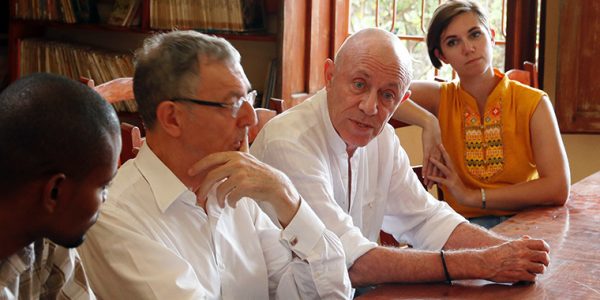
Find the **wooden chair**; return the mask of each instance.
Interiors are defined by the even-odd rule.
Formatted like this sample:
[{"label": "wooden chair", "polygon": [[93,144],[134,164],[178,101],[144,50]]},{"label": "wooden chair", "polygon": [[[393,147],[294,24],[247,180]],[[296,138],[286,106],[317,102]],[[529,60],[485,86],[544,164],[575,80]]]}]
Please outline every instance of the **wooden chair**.
[{"label": "wooden chair", "polygon": [[283,102],[285,102],[281,99],[275,98],[270,98],[268,104],[268,109],[274,110],[278,114],[282,113],[284,109],[283,108]]},{"label": "wooden chair", "polygon": [[[97,86],[96,87],[93,80],[84,77],[80,77],[79,81],[93,88],[105,99],[111,104],[122,101],[134,99],[133,92],[133,79],[130,77],[122,78],[118,78]],[[119,165],[134,157],[143,143],[142,132],[139,127],[126,122],[121,122],[121,129],[122,149],[120,155],[120,160]]]},{"label": "wooden chair", "polygon": [[277,115],[283,112],[283,100],[276,98],[270,98],[268,102],[267,108],[255,108],[255,113],[256,111],[258,121],[256,125],[249,128],[248,133],[248,141],[250,145],[253,142],[258,133],[268,121]]},{"label": "wooden chair", "polygon": [[539,88],[538,81],[538,73],[537,66],[531,62],[525,61],[523,64],[523,69],[513,69],[509,70],[505,73],[510,79],[515,80],[535,88]]}]

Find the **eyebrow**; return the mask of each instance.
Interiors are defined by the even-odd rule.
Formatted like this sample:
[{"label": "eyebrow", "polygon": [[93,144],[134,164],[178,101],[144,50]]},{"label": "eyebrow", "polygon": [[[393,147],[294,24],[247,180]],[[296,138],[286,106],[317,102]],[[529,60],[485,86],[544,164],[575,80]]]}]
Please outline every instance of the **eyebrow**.
[{"label": "eyebrow", "polygon": [[356,77],[359,76],[363,77],[370,78],[370,75],[365,71],[361,70],[357,70],[355,74],[357,75],[352,77]]},{"label": "eyebrow", "polygon": [[[471,28],[466,32],[469,33],[470,33],[476,30],[480,30],[482,29],[478,26],[475,26]],[[446,41],[449,39],[453,38],[457,38],[457,35],[449,35],[451,36],[446,36],[443,41],[445,42]]]}]

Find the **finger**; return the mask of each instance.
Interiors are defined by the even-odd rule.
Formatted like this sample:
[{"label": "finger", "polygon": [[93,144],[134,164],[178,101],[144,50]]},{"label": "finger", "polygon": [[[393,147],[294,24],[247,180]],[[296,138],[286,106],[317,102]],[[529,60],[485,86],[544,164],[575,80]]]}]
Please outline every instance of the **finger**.
[{"label": "finger", "polygon": [[546,267],[544,264],[536,263],[532,263],[527,267],[527,271],[532,274],[544,274]]},{"label": "finger", "polygon": [[547,252],[540,251],[536,251],[531,255],[531,259],[530,260],[535,263],[538,263],[548,266],[550,261],[550,258]]},{"label": "finger", "polygon": [[233,176],[232,176],[220,183],[216,190],[216,194],[217,200],[220,206],[224,207],[226,199],[227,199],[229,194],[236,188],[236,180],[232,179]]},{"label": "finger", "polygon": [[441,153],[441,156],[446,165],[453,169],[453,164],[451,159],[448,153],[445,149],[442,143],[437,146]]},{"label": "finger", "polygon": [[249,153],[249,149],[248,134],[248,128],[246,128],[246,133],[241,145],[240,152],[242,152]]},{"label": "finger", "polygon": [[448,181],[445,177],[431,176],[430,175],[430,180],[434,182],[439,185],[443,186],[447,186],[448,185]]},{"label": "finger", "polygon": [[526,242],[527,248],[531,249],[532,250],[537,250],[542,251],[549,252],[549,246],[545,241],[537,239],[524,239],[524,242]]},{"label": "finger", "polygon": [[438,160],[434,158],[431,158],[430,161],[434,164],[444,177],[448,177],[450,173],[450,169],[443,164],[443,163]]},{"label": "finger", "polygon": [[237,207],[237,203],[246,195],[243,195],[243,189],[236,188],[232,190],[227,197],[227,202],[230,207],[235,208]]},{"label": "finger", "polygon": [[224,164],[214,168],[214,169],[207,173],[205,177],[200,186],[196,192],[196,195],[201,198],[206,197],[211,188],[217,183],[231,176],[232,172],[237,168],[231,164]]},{"label": "finger", "polygon": [[195,163],[188,171],[188,176],[196,176],[201,173],[206,172],[215,167],[224,164],[233,159],[232,152],[217,152],[219,153],[214,153],[207,156]]}]

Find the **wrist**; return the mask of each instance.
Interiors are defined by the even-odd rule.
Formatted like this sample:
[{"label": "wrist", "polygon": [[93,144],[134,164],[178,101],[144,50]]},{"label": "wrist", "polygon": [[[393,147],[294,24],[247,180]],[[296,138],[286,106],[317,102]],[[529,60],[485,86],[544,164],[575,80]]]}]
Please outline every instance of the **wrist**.
[{"label": "wrist", "polygon": [[277,201],[276,205],[273,205],[277,214],[278,220],[284,229],[291,221],[299,210],[301,198],[299,192],[292,190],[288,190],[280,197],[280,201]]},{"label": "wrist", "polygon": [[471,207],[481,207],[480,189],[476,189],[465,188],[461,198],[457,198],[462,199],[461,204]]},{"label": "wrist", "polygon": [[484,257],[484,251],[482,250],[468,249],[470,250],[465,250],[448,252],[444,252],[445,259],[447,268],[452,280],[465,279],[485,279],[490,277],[485,268],[486,264]]}]

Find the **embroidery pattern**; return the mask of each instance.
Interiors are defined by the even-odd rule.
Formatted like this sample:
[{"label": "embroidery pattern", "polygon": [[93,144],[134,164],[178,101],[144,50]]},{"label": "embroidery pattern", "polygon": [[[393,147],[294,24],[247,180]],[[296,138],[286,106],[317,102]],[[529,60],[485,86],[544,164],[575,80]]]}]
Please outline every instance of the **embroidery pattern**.
[{"label": "embroidery pattern", "polygon": [[463,127],[464,127],[465,161],[468,172],[473,176],[481,180],[486,181],[493,176],[503,170],[504,162],[502,134],[502,121],[501,98],[499,98],[492,103],[488,104],[488,110],[484,113],[483,126],[481,123],[481,119],[478,112],[467,106],[464,112]]}]

